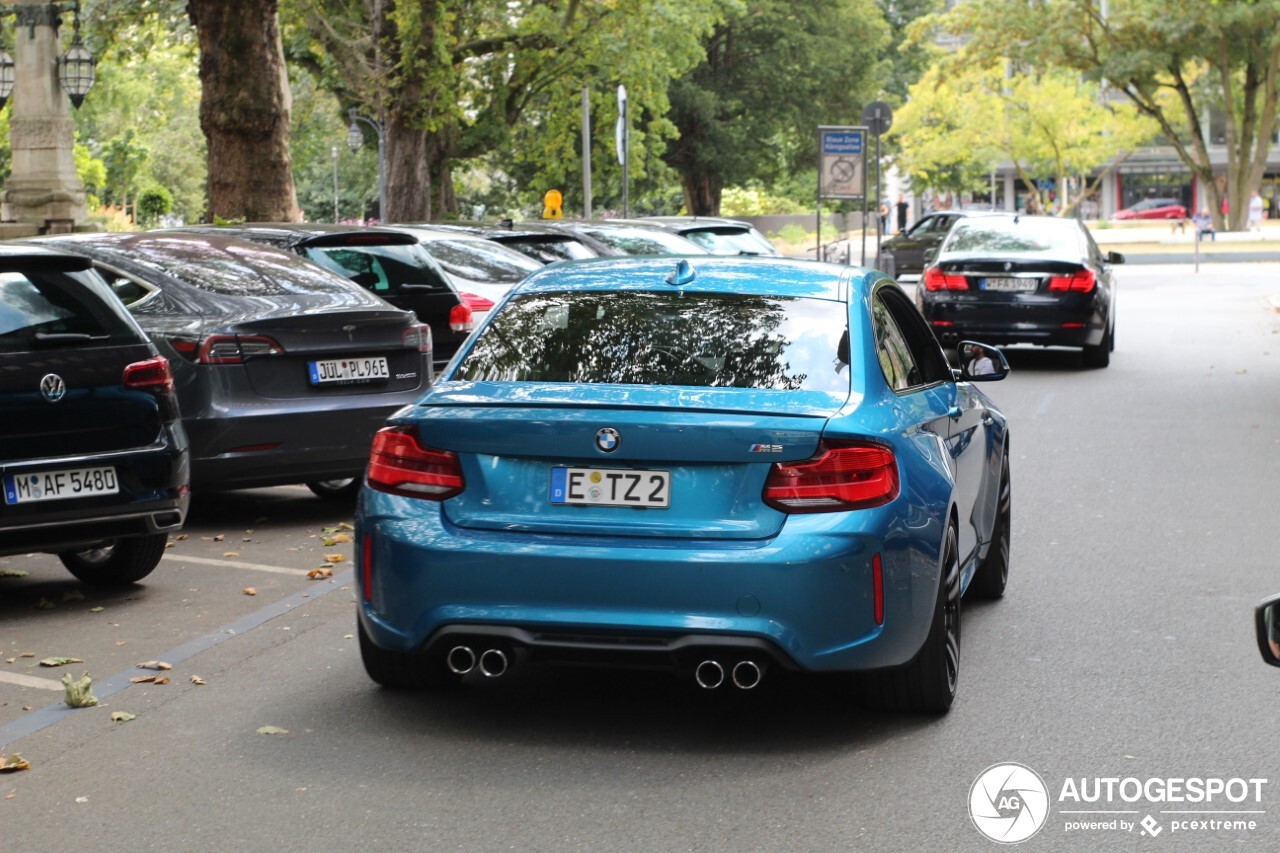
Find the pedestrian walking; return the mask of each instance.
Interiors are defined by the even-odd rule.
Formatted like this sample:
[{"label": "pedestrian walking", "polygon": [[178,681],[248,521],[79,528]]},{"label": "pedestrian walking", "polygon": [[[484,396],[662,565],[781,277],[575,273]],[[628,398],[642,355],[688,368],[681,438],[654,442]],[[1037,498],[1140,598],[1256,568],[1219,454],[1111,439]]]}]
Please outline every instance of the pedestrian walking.
[{"label": "pedestrian walking", "polygon": [[1247,226],[1249,230],[1254,230],[1261,231],[1261,223],[1263,219],[1264,209],[1264,203],[1258,191],[1254,190],[1251,194],[1248,206]]},{"label": "pedestrian walking", "polygon": [[897,231],[903,231],[907,228],[910,206],[903,195],[900,195],[896,204],[897,222]]},{"label": "pedestrian walking", "polygon": [[887,202],[882,201],[879,206],[878,215],[879,213],[879,229],[881,234],[885,233],[887,229],[890,210]]}]

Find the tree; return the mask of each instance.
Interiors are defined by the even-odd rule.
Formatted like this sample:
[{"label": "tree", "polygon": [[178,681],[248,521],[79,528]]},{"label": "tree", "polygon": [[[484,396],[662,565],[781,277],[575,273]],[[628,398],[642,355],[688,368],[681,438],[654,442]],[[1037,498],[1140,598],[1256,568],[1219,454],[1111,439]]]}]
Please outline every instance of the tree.
[{"label": "tree", "polygon": [[1217,226],[1223,226],[1220,211],[1224,191],[1210,157],[1206,118],[1216,109],[1225,116],[1226,171],[1222,175],[1226,198],[1231,199],[1230,228],[1243,228],[1249,191],[1259,185],[1277,127],[1277,102],[1280,95],[1280,0],[1217,0],[1171,5],[1163,0],[1040,0],[968,0],[943,15],[922,22],[921,36],[929,25],[970,37],[957,62],[1004,56],[1027,66],[1073,70],[1120,92],[1158,125],[1165,140],[1198,179],[1206,194]]},{"label": "tree", "polygon": [[606,3],[554,0],[515,4],[494,0],[446,3],[442,0],[287,0],[291,55],[308,66],[343,102],[385,122],[388,208],[382,217],[394,221],[420,221],[456,211],[451,172],[455,164],[494,151],[511,151],[516,128],[541,125],[548,131],[537,148],[539,166],[553,172],[569,160],[576,161],[577,97],[582,85],[626,81],[638,113],[665,114],[667,81],[700,59],[698,40],[714,20],[721,0],[687,0],[678,4],[647,0],[612,0]]},{"label": "tree", "polygon": [[716,27],[704,42],[706,57],[692,73],[671,82],[671,118],[680,136],[669,145],[665,161],[680,174],[686,209],[696,215],[718,214],[723,189],[748,177],[768,179],[813,165],[816,130],[820,124],[856,124],[862,105],[873,97],[890,66],[883,58],[890,32],[874,0],[816,0],[800,4],[787,0],[757,0],[739,9]]},{"label": "tree", "polygon": [[200,117],[208,148],[207,187],[209,218],[292,221],[300,218],[292,176],[289,137],[291,103],[277,13],[277,0],[188,0],[187,11],[199,37],[201,94]]},{"label": "tree", "polygon": [[[933,67],[911,91],[911,98],[900,112],[891,134],[901,142],[902,151],[896,157],[899,166],[921,184],[952,193],[979,188],[999,162],[1011,161],[1038,210],[1049,210],[1037,179],[1051,176],[1057,189],[1056,212],[1066,216],[1095,191],[1129,151],[1154,136],[1157,127],[1128,104],[1106,104],[1099,99],[1097,88],[1068,73],[1006,74],[1003,66],[960,66],[947,62]],[[1072,196],[1069,189],[1075,183],[1081,190]]]}]

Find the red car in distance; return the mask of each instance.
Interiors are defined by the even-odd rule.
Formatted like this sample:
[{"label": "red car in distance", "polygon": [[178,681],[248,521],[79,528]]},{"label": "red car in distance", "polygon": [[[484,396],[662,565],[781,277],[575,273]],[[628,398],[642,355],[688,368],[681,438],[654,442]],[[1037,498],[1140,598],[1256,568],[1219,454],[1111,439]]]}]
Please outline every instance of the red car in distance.
[{"label": "red car in distance", "polygon": [[1117,211],[1114,216],[1115,220],[1149,219],[1170,220],[1185,219],[1189,216],[1186,207],[1175,199],[1147,199],[1137,203],[1130,207]]}]

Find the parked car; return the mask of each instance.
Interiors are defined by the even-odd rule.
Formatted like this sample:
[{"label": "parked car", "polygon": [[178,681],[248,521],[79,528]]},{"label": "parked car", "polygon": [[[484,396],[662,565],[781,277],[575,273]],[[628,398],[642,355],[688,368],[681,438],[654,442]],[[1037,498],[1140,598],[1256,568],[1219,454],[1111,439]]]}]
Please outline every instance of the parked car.
[{"label": "parked car", "polygon": [[521,253],[544,265],[564,260],[575,260],[599,257],[611,254],[605,245],[583,235],[571,233],[543,223],[521,223],[518,227],[509,219],[492,224],[478,223],[424,223],[421,227],[455,230],[483,237]]},{"label": "parked car", "polygon": [[530,276],[499,306],[419,404],[398,413],[376,437],[356,519],[359,640],[365,667],[375,682],[394,687],[446,687],[471,672],[495,678],[518,660],[668,668],[706,688],[754,688],[772,667],[806,673],[862,673],[867,694],[884,706],[938,712],[950,707],[958,673],[962,593],[998,598],[1006,587],[1009,550],[1010,483],[1006,418],[972,382],[1001,379],[1009,369],[997,349],[976,344],[993,368],[981,377],[951,370],[936,340],[903,291],[877,272],[803,261],[702,256],[687,259],[617,258],[552,265]]},{"label": "parked car", "polygon": [[476,234],[453,228],[428,228],[405,226],[411,233],[418,238],[423,248],[441,267],[461,294],[470,304],[476,316],[476,322],[516,284],[532,272],[542,268],[544,264],[520,252]]},{"label": "parked car", "polygon": [[1255,608],[1254,624],[1258,647],[1263,660],[1270,665],[1280,667],[1280,595],[1274,595],[1259,603]]},{"label": "parked car", "polygon": [[968,216],[983,215],[981,211],[959,210],[948,210],[929,214],[920,218],[907,229],[881,242],[881,257],[891,258],[891,265],[887,262],[881,265],[881,269],[892,269],[894,277],[919,276],[927,264],[925,256],[935,254],[955,223]]},{"label": "parked car", "polygon": [[777,256],[781,254],[764,235],[748,222],[720,217],[694,216],[653,216],[640,219],[641,223],[657,225],[667,229],[700,245],[709,253],[724,255],[746,255]]},{"label": "parked car", "polygon": [[[619,220],[558,220],[545,226],[568,232],[598,244],[601,256],[636,255],[696,255],[707,254],[708,250],[695,242],[660,226],[646,221],[631,222]],[[515,227],[521,227],[524,223],[518,223]]]},{"label": "parked car", "polygon": [[1107,367],[1115,344],[1115,308],[1116,282],[1112,266],[1125,262],[1122,254],[1101,251],[1083,223],[1075,219],[1007,214],[966,218],[954,226],[932,265],[926,269],[916,292],[919,307],[943,345],[953,345],[967,337],[1001,344],[1021,343],[1082,348],[1086,366]]},{"label": "parked car", "polygon": [[0,413],[0,555],[33,552],[55,553],[70,572],[88,585],[129,585],[151,574],[163,555],[168,534],[181,528],[189,501],[187,439],[181,424],[169,363],[83,257],[36,248],[0,245]]},{"label": "parked car", "polygon": [[413,312],[421,322],[430,327],[436,370],[442,369],[474,327],[473,310],[487,307],[467,299],[459,292],[437,263],[420,245],[417,236],[393,228],[307,223],[250,223],[233,226],[193,226],[182,230],[233,237],[293,252],[351,280],[398,308]]},{"label": "parked car", "polygon": [[1113,218],[1117,220],[1147,219],[1170,220],[1184,220],[1188,218],[1187,207],[1175,199],[1162,198],[1158,199],[1148,199],[1138,202],[1131,207],[1119,210],[1115,213]]},{"label": "parked car", "polygon": [[416,400],[432,381],[431,331],[408,312],[397,309],[350,280],[289,252],[219,234],[184,231],[156,231],[131,234],[86,234],[39,238],[30,242],[72,250],[89,257],[171,365],[184,424],[191,443],[191,484],[195,489],[240,488],[303,482],[321,497],[352,497],[359,486],[372,436],[390,413]]}]

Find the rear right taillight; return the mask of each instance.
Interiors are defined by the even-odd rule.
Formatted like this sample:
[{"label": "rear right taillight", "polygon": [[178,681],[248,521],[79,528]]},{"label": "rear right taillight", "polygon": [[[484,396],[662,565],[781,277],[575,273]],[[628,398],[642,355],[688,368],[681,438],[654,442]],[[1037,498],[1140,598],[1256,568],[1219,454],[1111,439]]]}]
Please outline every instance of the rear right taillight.
[{"label": "rear right taillight", "polygon": [[211,335],[201,343],[198,356],[198,363],[216,365],[241,364],[247,359],[257,356],[280,354],[284,351],[275,340],[265,336],[225,335]]},{"label": "rear right taillight", "polygon": [[894,500],[899,492],[899,480],[895,456],[890,448],[877,444],[849,441],[822,441],[815,456],[803,461],[775,463],[769,473],[762,496],[767,505],[786,513],[806,513],[844,511],[879,506]]},{"label": "rear right taillight", "polygon": [[470,331],[474,328],[473,313],[472,308],[467,304],[460,304],[453,307],[450,311],[449,320],[451,330],[457,332]]},{"label": "rear right taillight", "polygon": [[1091,292],[1096,284],[1096,277],[1091,269],[1083,269],[1070,276],[1057,276],[1049,278],[1048,290],[1054,292]]},{"label": "rear right taillight", "polygon": [[158,394],[166,395],[174,393],[174,383],[169,361],[161,355],[156,357],[127,365],[123,371],[122,382],[126,387],[143,390]]},{"label": "rear right taillight", "polygon": [[393,494],[430,500],[442,501],[461,493],[466,488],[458,456],[451,452],[424,447],[419,443],[413,429],[409,427],[387,427],[376,433],[373,439],[367,476],[368,485],[376,490]]},{"label": "rear right taillight", "polygon": [[946,290],[969,290],[967,276],[947,274],[939,267],[934,266],[926,269],[923,274],[922,282],[928,291]]},{"label": "rear right taillight", "polygon": [[414,324],[405,330],[402,337],[405,346],[417,349],[419,353],[432,353],[432,338],[430,326],[423,324]]}]

